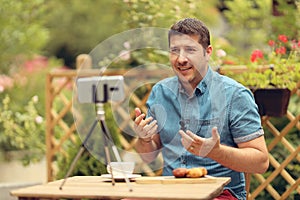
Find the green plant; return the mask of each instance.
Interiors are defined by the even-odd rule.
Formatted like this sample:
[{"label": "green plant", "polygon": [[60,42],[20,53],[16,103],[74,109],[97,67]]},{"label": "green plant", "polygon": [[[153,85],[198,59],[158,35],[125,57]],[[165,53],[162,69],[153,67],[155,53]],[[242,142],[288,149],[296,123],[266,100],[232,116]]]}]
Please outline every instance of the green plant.
[{"label": "green plant", "polygon": [[0,72],[5,74],[14,73],[15,62],[19,59],[20,56],[30,56],[41,51],[49,40],[50,35],[49,30],[45,26],[46,18],[45,20],[47,4],[46,1],[42,0],[15,1],[6,0],[0,0],[1,7],[0,10],[0,38],[1,42],[0,47],[1,54],[0,55],[0,61],[1,63]]},{"label": "green plant", "polygon": [[[223,13],[229,28],[224,34],[226,39],[228,39],[231,45],[235,47],[235,49],[232,49],[232,53],[240,56],[244,56],[248,54],[250,49],[255,45],[263,43],[269,33],[271,12],[270,11],[272,6],[270,1],[266,0],[256,1],[230,0],[224,0],[224,3],[227,9]],[[246,35],[247,39],[244,39]]]},{"label": "green plant", "polygon": [[244,57],[249,54],[249,52],[254,47],[261,48],[265,40],[269,37],[275,37],[283,32],[287,35],[295,37],[299,32],[299,13],[300,5],[299,1],[294,1],[278,0],[274,1],[264,0],[253,0],[249,1],[239,0],[222,0],[224,8],[223,12],[228,28],[229,29],[222,34],[231,44],[230,49],[225,49],[228,54],[230,53]]},{"label": "green plant", "polygon": [[[202,20],[206,23],[211,25],[219,23],[220,18],[220,14],[216,6],[219,2],[215,0],[207,1],[187,0],[171,0],[163,2],[159,0],[125,0],[119,2],[123,10],[123,21],[125,29],[128,29],[144,27],[161,27],[168,28],[176,21],[182,18],[189,17],[194,17],[198,18]],[[199,10],[207,10],[212,15],[208,16],[205,12],[199,12]]]},{"label": "green plant", "polygon": [[45,112],[45,77],[49,70],[56,68],[62,64],[56,59],[50,59],[40,56],[35,56],[35,58],[31,60],[20,59],[21,63],[15,63],[15,73],[9,75],[1,74],[0,78],[0,152],[4,159],[10,160],[12,154],[17,156],[15,159],[22,161],[23,165],[27,165],[31,163],[37,162],[44,158],[46,149],[45,146],[45,122],[44,118]]},{"label": "green plant", "polygon": [[44,131],[45,127],[45,123],[43,117],[39,115],[36,107],[39,102],[38,97],[34,96],[29,100],[22,111],[12,111],[10,108],[11,101],[10,97],[6,95],[2,102],[0,109],[0,128],[1,132],[0,137],[0,150],[4,152],[14,151],[19,150],[23,150],[23,154],[21,155],[21,159],[24,165],[28,164],[32,161],[39,161],[43,158],[45,151],[45,135]]},{"label": "green plant", "polygon": [[277,40],[269,40],[268,45],[270,50],[265,52],[259,49],[254,50],[251,55],[250,63],[246,64],[247,69],[244,73],[236,74],[231,73],[227,76],[229,76],[246,86],[254,89],[259,88],[287,88],[291,90],[295,88],[297,83],[300,79],[300,40],[292,39],[289,40],[286,35],[279,35]]},{"label": "green plant", "polygon": [[[106,165],[105,165],[103,160],[101,161],[97,158],[92,155],[89,151],[84,151],[84,153],[83,153],[75,164],[74,168],[72,172],[71,176],[98,176],[102,174],[106,173]],[[78,135],[74,136],[76,137],[75,144],[72,143],[68,144],[69,148],[67,148],[67,156],[58,155],[57,158],[57,165],[59,170],[58,171],[55,177],[55,179],[60,179],[65,177],[74,158],[78,152],[82,143],[83,142],[79,139]]]},{"label": "green plant", "polygon": [[[86,146],[88,146],[75,164],[74,168],[70,176],[80,176],[84,175],[95,176],[100,175],[106,173],[106,157],[104,147],[103,135],[99,122],[96,127],[92,133],[91,137],[87,140]],[[83,132],[79,132],[83,130],[77,129],[78,133],[75,134],[72,141],[70,140],[65,141],[63,147],[62,147],[66,153],[65,154],[59,153],[56,155],[55,159],[57,166],[57,172],[55,175],[55,179],[60,179],[64,177],[69,169],[73,160],[80,149],[82,144],[85,139],[87,133],[91,127],[89,127]],[[105,114],[105,119],[107,127],[112,137],[112,139],[116,147],[121,147],[121,142],[118,135],[121,134],[115,121],[113,114],[112,108],[110,103],[106,103],[104,106]],[[58,138],[62,138],[65,133],[60,126],[54,131]],[[83,116],[88,116],[92,117],[91,113],[87,113],[83,110],[79,113]],[[112,151],[110,153],[112,162],[116,159]],[[60,110],[61,108],[59,104],[57,107],[54,107],[55,110]],[[85,117],[81,123],[88,124]],[[66,121],[67,124],[74,123],[70,121],[68,122]],[[111,146],[108,147],[111,148]]]}]

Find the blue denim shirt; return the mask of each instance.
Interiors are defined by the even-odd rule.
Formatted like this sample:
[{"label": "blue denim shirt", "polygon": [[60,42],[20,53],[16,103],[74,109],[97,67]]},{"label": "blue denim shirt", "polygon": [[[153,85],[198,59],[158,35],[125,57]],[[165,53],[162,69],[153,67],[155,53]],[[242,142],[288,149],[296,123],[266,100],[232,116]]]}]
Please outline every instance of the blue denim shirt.
[{"label": "blue denim shirt", "polygon": [[163,175],[172,175],[172,170],[181,167],[189,168],[201,166],[207,168],[209,175],[220,177],[231,177],[231,182],[224,188],[230,190],[234,195],[240,199],[246,199],[244,173],[237,172],[223,166],[209,158],[196,156],[188,152],[181,143],[180,129],[189,130],[201,137],[207,138],[211,137],[211,128],[217,126],[220,136],[221,143],[228,146],[237,147],[237,143],[246,142],[256,138],[264,134],[261,125],[260,117],[258,113],[258,109],[251,92],[243,86],[230,78],[223,76],[209,68],[208,72],[199,84],[191,96],[187,95],[176,76],[162,80],[153,87],[147,102],[148,110],[147,116],[152,116],[158,122],[160,138],[162,143],[162,153],[164,161]]}]

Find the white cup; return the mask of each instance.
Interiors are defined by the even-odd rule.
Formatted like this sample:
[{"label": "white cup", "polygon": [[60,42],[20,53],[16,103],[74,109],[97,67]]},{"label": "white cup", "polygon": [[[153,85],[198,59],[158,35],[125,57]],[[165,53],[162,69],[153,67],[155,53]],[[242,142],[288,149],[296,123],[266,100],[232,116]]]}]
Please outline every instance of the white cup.
[{"label": "white cup", "polygon": [[[115,176],[123,176],[124,174],[128,175],[132,174],[135,166],[135,163],[133,162],[111,162],[109,163],[111,164],[107,165],[107,169],[108,173],[112,174],[111,173],[111,170],[112,169],[114,177]],[[110,165],[111,167],[110,169]]]}]

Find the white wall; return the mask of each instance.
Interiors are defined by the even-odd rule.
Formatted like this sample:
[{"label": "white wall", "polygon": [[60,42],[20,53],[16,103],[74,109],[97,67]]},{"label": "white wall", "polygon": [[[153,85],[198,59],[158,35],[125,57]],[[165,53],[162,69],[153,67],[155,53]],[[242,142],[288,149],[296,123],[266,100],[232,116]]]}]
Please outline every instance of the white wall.
[{"label": "white wall", "polygon": [[47,161],[43,160],[39,163],[33,164],[28,165],[30,166],[23,166],[21,162],[19,161],[9,161],[11,162],[1,160],[0,163],[0,200],[14,200],[18,198],[11,197],[9,193],[10,191],[15,189],[37,184],[45,183],[47,180],[46,162]]},{"label": "white wall", "polygon": [[48,179],[46,177],[47,173],[46,168],[46,164],[45,160],[43,160],[39,163],[34,164],[30,164],[29,166],[23,166],[21,162],[19,161],[13,161],[7,162],[4,161],[0,162],[0,183],[3,182],[32,182],[44,182]]}]

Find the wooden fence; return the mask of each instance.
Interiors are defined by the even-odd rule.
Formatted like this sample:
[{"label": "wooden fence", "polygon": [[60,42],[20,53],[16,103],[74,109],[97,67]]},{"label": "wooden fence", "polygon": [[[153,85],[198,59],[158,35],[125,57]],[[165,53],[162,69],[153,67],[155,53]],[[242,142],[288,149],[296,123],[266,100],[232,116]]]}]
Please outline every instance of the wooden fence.
[{"label": "wooden fence", "polygon": [[[297,163],[292,166],[299,167],[300,155],[299,157],[300,147],[299,143],[297,145],[287,137],[290,132],[296,130],[299,134],[300,126],[300,113],[292,114],[289,110],[287,115],[279,120],[286,122],[283,127],[279,129],[274,124],[273,120],[278,120],[267,116],[262,118],[262,123],[265,130],[271,133],[268,139],[268,145],[270,164],[270,169],[264,174],[252,174],[250,179],[259,181],[259,185],[251,185],[248,199],[254,199],[267,192],[275,199],[292,199],[293,195],[300,195],[300,188],[299,186],[300,180],[299,176],[292,175],[291,163]],[[55,71],[48,74],[46,81],[46,113],[47,127],[46,131],[47,153],[47,173],[48,181],[54,180],[57,172],[56,159],[57,155],[67,155],[67,150],[64,142],[75,142],[76,127],[74,121],[72,123],[65,121],[65,116],[73,113],[72,102],[70,95],[74,81],[78,76],[77,70],[65,70],[63,71]],[[144,112],[146,111],[145,104],[151,89],[150,83],[146,88],[144,97],[140,98],[132,93],[131,100],[135,106],[141,107]],[[128,115],[126,110],[118,108],[117,112],[123,117],[124,124],[130,124],[134,115],[134,110]],[[120,134],[121,145],[124,149],[130,151],[134,151],[133,145],[135,141],[129,141]],[[277,191],[276,181],[279,177],[284,179],[286,183],[285,191],[281,192]],[[100,71],[90,70],[84,70],[84,72],[79,75],[84,76],[98,75]],[[122,75],[127,71],[117,71],[107,70],[104,75]],[[278,151],[285,151],[285,158],[282,160],[276,160],[273,154],[278,154]],[[300,99],[300,83],[297,87],[291,94]],[[149,167],[144,166],[145,173],[151,176],[155,174]],[[130,74],[134,77],[143,76],[147,76],[147,71],[142,74]],[[157,70],[152,70],[151,75],[155,73],[159,74],[163,72]],[[63,134],[55,134],[58,129],[63,131]],[[221,73],[226,73],[226,71],[221,69]],[[299,140],[299,136],[294,139]],[[169,76],[166,72],[165,76]],[[59,107],[55,106],[59,103]]]}]

